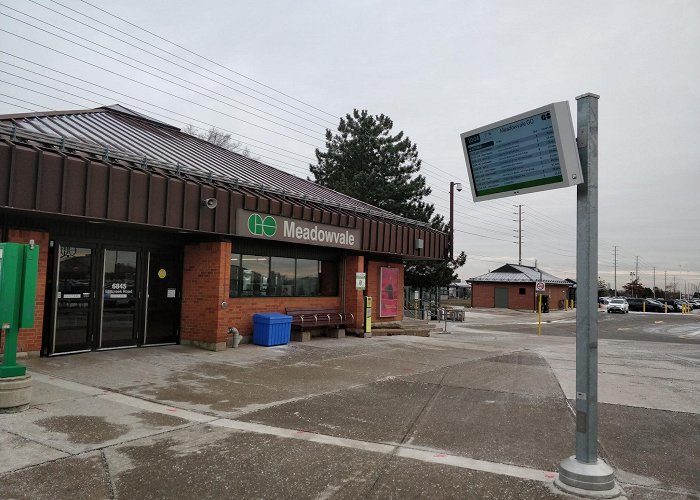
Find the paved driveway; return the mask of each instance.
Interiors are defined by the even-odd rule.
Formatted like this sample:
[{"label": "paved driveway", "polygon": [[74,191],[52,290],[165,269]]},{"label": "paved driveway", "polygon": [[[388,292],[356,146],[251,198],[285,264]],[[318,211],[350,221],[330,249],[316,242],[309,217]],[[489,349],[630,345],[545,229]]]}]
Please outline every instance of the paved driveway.
[{"label": "paved driveway", "polygon": [[[493,311],[469,311],[465,323],[448,323],[450,334],[433,334],[431,338],[401,337],[322,339],[269,348],[248,345],[218,353],[178,346],[105,352],[27,360],[34,377],[35,397],[30,409],[20,414],[0,415],[0,498],[365,498],[562,498],[551,487],[560,460],[574,453],[574,424],[570,400],[574,393],[574,338],[569,330],[573,313],[555,313],[538,338],[531,314]],[[600,341],[600,452],[616,469],[618,478],[630,498],[687,498],[700,492],[700,344],[627,339],[622,332],[619,337]],[[638,328],[633,314],[618,318]]]}]

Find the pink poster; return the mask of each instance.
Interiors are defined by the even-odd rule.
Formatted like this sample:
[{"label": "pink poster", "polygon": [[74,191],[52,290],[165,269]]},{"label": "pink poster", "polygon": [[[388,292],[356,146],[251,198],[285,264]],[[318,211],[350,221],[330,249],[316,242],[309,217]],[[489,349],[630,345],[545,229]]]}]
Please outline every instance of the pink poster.
[{"label": "pink poster", "polygon": [[381,292],[380,297],[380,317],[393,317],[398,316],[398,311],[400,294],[399,287],[399,270],[395,268],[382,267],[380,273],[380,288]]}]

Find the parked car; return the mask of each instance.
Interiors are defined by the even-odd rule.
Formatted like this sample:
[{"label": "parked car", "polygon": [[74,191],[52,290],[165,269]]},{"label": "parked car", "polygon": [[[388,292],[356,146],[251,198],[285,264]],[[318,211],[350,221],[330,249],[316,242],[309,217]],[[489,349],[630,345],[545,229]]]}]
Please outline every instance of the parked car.
[{"label": "parked car", "polygon": [[662,312],[664,311],[664,306],[659,302],[653,299],[637,298],[627,298],[627,303],[628,301],[630,311]]},{"label": "parked car", "polygon": [[693,299],[691,302],[693,309],[700,309],[700,299]]},{"label": "parked car", "polygon": [[679,311],[684,309],[683,308],[689,309],[693,309],[689,302],[683,299],[679,299],[674,302],[676,302],[676,306]]},{"label": "parked car", "polygon": [[655,312],[663,312],[665,311],[664,304],[655,299],[648,299],[650,298],[646,299],[646,311]]},{"label": "parked car", "polygon": [[675,305],[673,300],[669,300],[661,298],[655,299],[658,301],[664,306],[664,305],[668,307],[668,312],[671,312],[675,311]]},{"label": "parked car", "polygon": [[608,313],[619,312],[624,314],[629,312],[629,305],[626,299],[620,298],[615,298],[611,300],[607,310]]},{"label": "parked car", "polygon": [[644,299],[640,298],[628,298],[624,300],[626,300],[628,304],[630,312],[631,311],[642,311],[643,309],[643,305]]}]

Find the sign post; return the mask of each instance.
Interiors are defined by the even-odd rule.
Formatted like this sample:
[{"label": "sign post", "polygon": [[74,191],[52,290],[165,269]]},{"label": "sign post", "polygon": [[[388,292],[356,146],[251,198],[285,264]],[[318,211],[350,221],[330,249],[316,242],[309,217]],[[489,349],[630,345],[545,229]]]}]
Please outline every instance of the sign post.
[{"label": "sign post", "polygon": [[597,314],[598,176],[598,96],[590,93],[577,97],[577,136],[575,139],[568,102],[557,102],[460,134],[474,201],[486,200],[577,185],[577,257],[576,372],[576,455],[563,460],[555,484],[566,492],[599,498],[613,498],[620,495],[621,490],[615,482],[613,469],[598,458],[597,442],[598,420],[597,404],[598,342]]},{"label": "sign post", "polygon": [[560,465],[560,472],[555,484],[561,489],[571,493],[596,492],[598,498],[612,498],[620,495],[621,491],[615,482],[613,469],[598,457],[597,443],[598,433],[598,333],[597,290],[598,229],[598,95],[588,93],[577,97],[577,145],[585,183],[577,185],[577,285],[576,342],[576,455],[563,460]]}]

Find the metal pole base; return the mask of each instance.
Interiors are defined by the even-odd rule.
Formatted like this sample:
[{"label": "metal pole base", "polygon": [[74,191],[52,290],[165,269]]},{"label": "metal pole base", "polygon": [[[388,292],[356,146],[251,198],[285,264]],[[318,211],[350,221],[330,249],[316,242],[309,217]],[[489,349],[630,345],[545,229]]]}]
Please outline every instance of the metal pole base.
[{"label": "metal pole base", "polygon": [[615,481],[613,469],[599,458],[595,464],[589,464],[578,461],[574,455],[560,462],[560,471],[558,477],[554,482],[555,486],[564,492],[588,498],[612,499],[619,498],[623,495],[623,491]]}]

